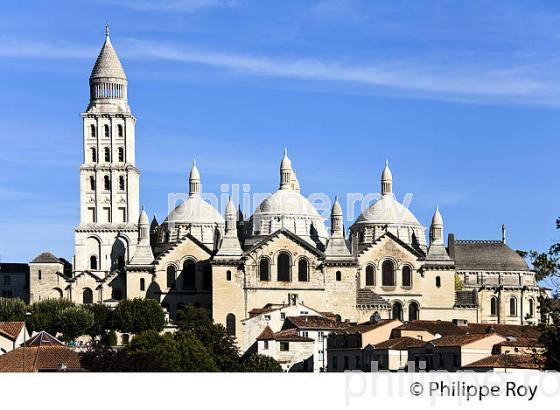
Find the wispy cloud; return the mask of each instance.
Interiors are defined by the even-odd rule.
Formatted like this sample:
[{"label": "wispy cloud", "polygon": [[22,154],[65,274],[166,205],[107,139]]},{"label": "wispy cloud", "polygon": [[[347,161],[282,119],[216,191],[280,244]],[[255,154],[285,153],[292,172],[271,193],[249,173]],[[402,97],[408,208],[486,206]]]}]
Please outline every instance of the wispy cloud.
[{"label": "wispy cloud", "polygon": [[240,2],[237,0],[100,0],[100,2],[117,6],[125,7],[131,9],[145,11],[170,11],[193,12],[209,8],[228,8],[237,6]]},{"label": "wispy cloud", "polygon": [[[280,58],[271,56],[229,53],[188,48],[181,44],[156,42],[133,39],[120,40],[119,53],[128,59],[153,60],[205,65],[229,71],[233,73],[316,81],[350,83],[386,91],[393,91],[428,95],[434,98],[465,100],[499,99],[528,104],[560,105],[560,84],[554,74],[560,66],[558,61],[527,62],[521,63],[513,61],[494,62],[469,66],[459,62],[454,65],[435,62],[417,57],[397,61],[381,60],[370,62],[327,61],[317,58]],[[66,44],[14,40],[9,38],[0,38],[0,57],[55,59],[93,59],[98,52],[97,48]]]}]

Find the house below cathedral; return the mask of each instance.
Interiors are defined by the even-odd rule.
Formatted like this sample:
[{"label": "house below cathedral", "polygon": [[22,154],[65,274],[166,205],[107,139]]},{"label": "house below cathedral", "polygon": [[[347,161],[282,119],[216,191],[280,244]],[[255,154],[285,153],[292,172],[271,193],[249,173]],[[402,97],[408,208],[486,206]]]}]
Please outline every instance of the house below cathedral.
[{"label": "house below cathedral", "polygon": [[114,303],[123,298],[154,298],[173,316],[183,305],[192,304],[210,308],[215,321],[223,324],[242,346],[253,342],[243,337],[244,325],[255,309],[301,303],[320,312],[333,312],[341,322],[365,322],[372,317],[402,320],[463,320],[474,323],[533,324],[538,322],[537,298],[544,293],[524,259],[509,247],[505,240],[473,241],[455,239],[452,234],[445,245],[443,217],[436,207],[426,238],[426,228],[409,209],[397,201],[393,192],[393,176],[387,162],[380,178],[381,198],[360,215],[346,233],[342,209],[337,199],[332,208],[329,228],[309,200],[305,198],[287,152],[281,157],[278,189],[258,205],[252,216],[245,218],[230,199],[224,215],[202,198],[203,188],[200,169],[193,161],[188,183],[188,196],[160,224],[155,218],[151,221],[139,205],[140,172],[135,163],[135,119],[128,104],[128,80],[107,31],[105,41],[89,79],[90,101],[82,116],[83,162],[80,168],[80,220],[75,230],[75,253],[72,269],[65,261],[45,252],[29,264],[29,299],[33,301],[61,296],[79,303]]}]

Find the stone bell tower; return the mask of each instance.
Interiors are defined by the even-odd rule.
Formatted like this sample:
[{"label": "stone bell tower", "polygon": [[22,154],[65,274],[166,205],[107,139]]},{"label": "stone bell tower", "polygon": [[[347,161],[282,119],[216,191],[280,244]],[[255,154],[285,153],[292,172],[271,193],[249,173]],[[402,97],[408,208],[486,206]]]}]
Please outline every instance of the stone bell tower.
[{"label": "stone bell tower", "polygon": [[137,223],[139,218],[139,172],[135,165],[135,118],[131,113],[127,97],[128,81],[120,61],[112,44],[107,25],[105,41],[89,78],[90,98],[86,111],[81,115],[83,120],[83,162],[80,168],[80,224],[75,230],[75,252],[74,269],[76,273],[87,271],[104,278],[109,272],[122,271],[133,255],[138,233]]}]

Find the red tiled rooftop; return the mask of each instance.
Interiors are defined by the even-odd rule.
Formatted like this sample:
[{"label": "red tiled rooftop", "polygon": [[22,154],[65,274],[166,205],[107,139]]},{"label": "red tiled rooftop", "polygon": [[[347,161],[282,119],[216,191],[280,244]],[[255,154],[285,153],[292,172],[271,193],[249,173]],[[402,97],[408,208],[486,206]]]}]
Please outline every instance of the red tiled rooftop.
[{"label": "red tiled rooftop", "polygon": [[16,322],[0,322],[0,334],[3,334],[10,338],[11,340],[15,340],[22,330],[24,326],[24,322],[18,322],[20,321]]},{"label": "red tiled rooftop", "polygon": [[46,371],[69,370],[73,371],[80,370],[81,368],[79,355],[71,349],[65,346],[42,346],[38,347],[21,347],[5,354],[0,357],[0,372],[31,372]]},{"label": "red tiled rooftop", "polygon": [[463,369],[498,368],[533,369],[543,369],[544,361],[543,356],[524,354],[501,354],[497,355],[492,355],[464,366]]}]

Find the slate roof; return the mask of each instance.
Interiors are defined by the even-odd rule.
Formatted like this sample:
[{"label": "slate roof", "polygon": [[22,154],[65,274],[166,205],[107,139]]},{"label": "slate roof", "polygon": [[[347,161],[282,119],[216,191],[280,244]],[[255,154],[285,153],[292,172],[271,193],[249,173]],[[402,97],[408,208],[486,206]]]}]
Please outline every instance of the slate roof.
[{"label": "slate roof", "polygon": [[65,370],[76,371],[81,370],[80,359],[78,354],[71,349],[65,346],[41,346],[37,347],[21,347],[5,354],[0,357],[0,372],[27,372],[50,371]]},{"label": "slate roof", "polygon": [[41,331],[35,335],[30,338],[24,345],[28,347],[56,346],[65,346],[63,343],[45,331]]},{"label": "slate roof", "polygon": [[385,341],[374,345],[375,350],[381,350],[385,349],[392,350],[406,350],[410,348],[420,347],[425,346],[426,342],[415,338],[409,337],[401,337],[397,338],[390,339]]},{"label": "slate roof", "polygon": [[0,335],[3,335],[7,337],[12,340],[15,340],[22,330],[25,324],[21,321],[22,322],[0,322]]},{"label": "slate roof", "polygon": [[365,288],[363,289],[358,289],[356,296],[356,302],[357,306],[373,306],[385,308],[390,308],[389,302],[376,293],[370,289]]},{"label": "slate roof", "polygon": [[544,365],[544,360],[542,356],[525,354],[500,354],[498,355],[492,355],[464,366],[463,369],[478,369],[485,368],[489,369],[494,368],[504,368],[527,369],[543,369]]},{"label": "slate roof", "polygon": [[465,291],[455,291],[455,305],[457,306],[470,307],[474,307],[478,306],[478,299],[476,290],[474,291],[467,290]]},{"label": "slate roof", "polygon": [[501,241],[483,240],[456,240],[450,235],[449,248],[451,256],[455,261],[457,271],[529,271],[530,269],[524,259],[516,252]]},{"label": "slate roof", "polygon": [[50,252],[43,252],[36,257],[30,262],[33,263],[62,263],[61,260],[54,255]]}]

